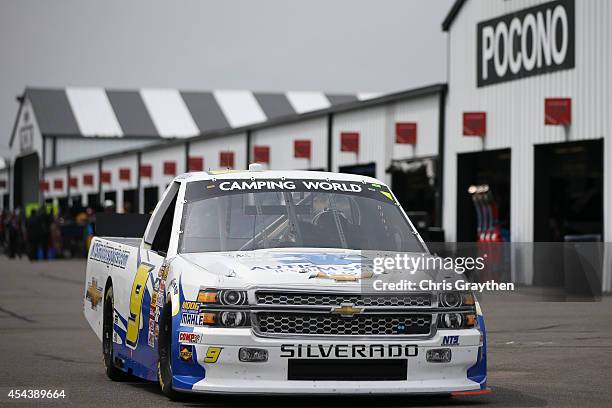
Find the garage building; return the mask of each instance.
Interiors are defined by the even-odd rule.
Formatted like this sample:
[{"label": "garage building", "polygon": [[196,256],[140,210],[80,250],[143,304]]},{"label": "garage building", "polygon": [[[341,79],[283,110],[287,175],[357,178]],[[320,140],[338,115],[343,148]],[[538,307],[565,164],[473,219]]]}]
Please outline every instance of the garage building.
[{"label": "garage building", "polygon": [[[567,241],[576,238],[607,242],[612,241],[611,181],[610,176],[612,153],[612,51],[612,30],[608,22],[612,19],[612,3],[606,0],[576,1],[572,0],[540,1],[467,0],[455,2],[442,26],[448,34],[448,90],[446,112],[444,195],[444,228],[448,240],[471,241],[476,239],[476,217],[473,203],[468,190],[470,185],[489,185],[499,210],[499,223],[514,243]],[[513,279],[518,282],[546,284],[548,278],[531,273],[539,267],[531,267],[535,255],[518,251],[513,260]],[[603,268],[603,288],[611,289],[610,275],[611,261],[607,253]]]},{"label": "garage building", "polygon": [[271,169],[331,170],[372,176],[391,182],[406,207],[413,210],[424,232],[431,225],[441,226],[441,198],[439,188],[442,160],[438,160],[438,145],[442,139],[445,84],[436,85],[385,95],[364,94],[350,95],[333,95],[314,92],[290,92],[283,94],[267,94],[242,91],[204,92],[182,92],[175,90],[122,91],[98,89],[26,89],[20,100],[20,110],[12,137],[13,164],[0,178],[13,187],[5,197],[8,206],[14,208],[44,200],[56,203],[64,211],[75,206],[96,206],[111,199],[118,209],[128,212],[149,212],[173,176],[183,172],[224,168],[246,169],[248,162],[258,162]]}]

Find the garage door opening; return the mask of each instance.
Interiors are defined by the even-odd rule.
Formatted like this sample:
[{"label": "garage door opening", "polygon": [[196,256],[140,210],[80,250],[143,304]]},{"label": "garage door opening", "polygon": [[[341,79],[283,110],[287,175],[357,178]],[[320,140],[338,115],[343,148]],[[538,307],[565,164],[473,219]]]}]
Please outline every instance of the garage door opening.
[{"label": "garage door opening", "polygon": [[159,199],[159,190],[157,186],[153,186],[149,187],[144,187],[144,214],[148,214],[152,213]]},{"label": "garage door opening", "polygon": [[435,177],[436,161],[432,158],[409,160],[394,160],[391,165],[386,171],[391,174],[391,187],[399,202],[419,231],[422,235],[426,235],[428,227],[433,226],[440,226],[439,216],[436,212],[436,192]]},{"label": "garage door opening", "polygon": [[123,213],[138,213],[139,209],[138,208],[138,191],[135,189],[127,189],[123,191]]},{"label": "garage door opening", "polygon": [[339,173],[346,173],[350,174],[367,176],[375,178],[376,176],[376,163],[368,163],[366,164],[355,165],[349,166],[339,166]]},{"label": "garage door opening", "polygon": [[14,199],[13,204],[14,208],[24,208],[30,204],[39,204],[39,159],[37,153],[33,153],[28,155],[17,158],[14,165],[14,180],[13,185]]},{"label": "garage door opening", "polygon": [[87,206],[97,211],[101,210],[100,202],[100,198],[99,194],[95,193],[90,193],[88,194],[87,195]]},{"label": "garage door opening", "polygon": [[534,225],[534,238],[536,242],[564,242],[568,236],[587,235],[600,241],[603,235],[603,140],[541,145],[535,146]]},{"label": "garage door opening", "polygon": [[506,149],[481,152],[458,154],[457,211],[457,222],[456,229],[458,242],[475,242],[493,231],[498,231],[499,239],[503,241],[509,241],[510,235],[510,209],[511,149]]},{"label": "garage door opening", "polygon": [[603,159],[603,140],[584,141],[534,146],[534,240],[540,243],[535,246],[534,257],[534,285],[550,287],[565,287],[565,294],[591,297],[601,293],[602,247],[597,242],[603,241],[603,188],[604,184]]}]

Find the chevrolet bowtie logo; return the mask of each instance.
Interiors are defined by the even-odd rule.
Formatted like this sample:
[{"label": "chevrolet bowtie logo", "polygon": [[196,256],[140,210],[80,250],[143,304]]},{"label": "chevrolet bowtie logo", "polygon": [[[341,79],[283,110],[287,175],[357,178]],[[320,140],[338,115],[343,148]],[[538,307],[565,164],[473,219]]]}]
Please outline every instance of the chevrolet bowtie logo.
[{"label": "chevrolet bowtie logo", "polygon": [[102,288],[97,286],[97,280],[94,278],[92,278],[91,284],[87,286],[86,299],[90,301],[92,309],[96,310],[98,304],[102,298]]},{"label": "chevrolet bowtie logo", "polygon": [[363,308],[356,307],[355,308],[353,304],[347,303],[349,304],[343,304],[339,307],[332,308],[332,313],[340,314],[341,316],[346,317],[351,317],[362,312]]}]

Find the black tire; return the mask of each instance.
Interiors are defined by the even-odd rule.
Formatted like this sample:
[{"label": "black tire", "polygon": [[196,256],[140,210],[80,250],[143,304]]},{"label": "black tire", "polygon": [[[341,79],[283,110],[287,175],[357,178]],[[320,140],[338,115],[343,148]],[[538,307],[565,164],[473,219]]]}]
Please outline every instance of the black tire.
[{"label": "black tire", "polygon": [[103,357],[106,375],[110,379],[114,381],[123,381],[129,376],[115,365],[114,363],[113,344],[114,308],[113,293],[112,286],[109,286],[105,293],[103,315]]},{"label": "black tire", "polygon": [[172,378],[173,377],[171,360],[172,340],[172,306],[169,300],[165,306],[160,316],[159,327],[158,350],[158,367],[157,371],[159,383],[162,393],[172,400],[177,401],[181,401],[185,398],[185,394],[178,392],[173,389]]}]

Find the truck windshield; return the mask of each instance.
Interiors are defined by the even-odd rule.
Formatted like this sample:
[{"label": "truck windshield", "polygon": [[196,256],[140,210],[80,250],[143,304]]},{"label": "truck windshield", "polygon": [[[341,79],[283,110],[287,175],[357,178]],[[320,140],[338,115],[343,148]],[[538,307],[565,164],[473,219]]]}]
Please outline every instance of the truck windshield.
[{"label": "truck windshield", "polygon": [[243,251],[259,249],[299,247],[304,248],[335,248],[408,252],[424,252],[425,250],[387,188],[380,184],[355,182],[295,179],[198,181],[188,183],[182,221],[179,252]]}]

